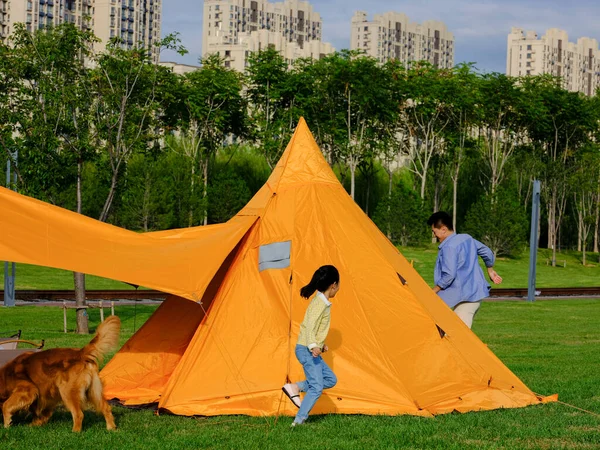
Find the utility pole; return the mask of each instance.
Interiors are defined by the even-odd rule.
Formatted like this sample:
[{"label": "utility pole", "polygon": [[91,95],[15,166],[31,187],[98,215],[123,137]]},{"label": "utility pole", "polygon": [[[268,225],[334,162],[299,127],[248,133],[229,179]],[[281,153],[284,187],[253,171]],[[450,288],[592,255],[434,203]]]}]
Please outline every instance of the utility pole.
[{"label": "utility pole", "polygon": [[[15,284],[16,268],[15,263],[5,262],[4,267],[4,307],[11,307],[15,306]],[[11,189],[11,184],[14,191],[16,189],[16,180],[17,182],[16,170],[13,175],[11,164],[12,164],[11,160],[13,157],[16,165],[18,160],[18,151],[16,151],[12,154],[9,154],[9,158],[7,159],[6,180],[6,185],[7,189]]]},{"label": "utility pole", "polygon": [[541,184],[539,180],[534,180],[533,183],[532,212],[531,221],[530,244],[530,262],[529,271],[528,294],[527,300],[531,302],[535,301],[536,275],[536,269],[538,245],[538,231],[540,216],[540,206]]}]

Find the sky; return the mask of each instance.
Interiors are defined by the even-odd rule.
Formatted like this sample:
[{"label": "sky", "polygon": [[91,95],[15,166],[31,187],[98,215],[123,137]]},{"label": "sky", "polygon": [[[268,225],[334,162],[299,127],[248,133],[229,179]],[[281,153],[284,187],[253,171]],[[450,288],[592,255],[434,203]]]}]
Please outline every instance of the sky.
[{"label": "sky", "polygon": [[[582,37],[591,37],[600,41],[600,2],[596,0],[577,0],[572,3],[566,0],[422,0],[405,1],[375,0],[310,0],[313,7],[321,16],[323,23],[323,40],[332,43],[337,51],[349,47],[351,19],[355,11],[367,11],[369,20],[376,14],[392,11],[406,14],[412,22],[422,23],[427,20],[442,20],[455,37],[455,64],[472,61],[481,72],[505,72],[507,37],[512,27],[534,30],[541,37],[549,27],[567,30],[570,42]],[[172,52],[164,52],[161,56],[161,61],[171,61],[197,65],[201,52],[203,0],[163,0],[162,23],[162,35],[179,31],[182,44],[190,51],[187,55],[181,56]]]}]

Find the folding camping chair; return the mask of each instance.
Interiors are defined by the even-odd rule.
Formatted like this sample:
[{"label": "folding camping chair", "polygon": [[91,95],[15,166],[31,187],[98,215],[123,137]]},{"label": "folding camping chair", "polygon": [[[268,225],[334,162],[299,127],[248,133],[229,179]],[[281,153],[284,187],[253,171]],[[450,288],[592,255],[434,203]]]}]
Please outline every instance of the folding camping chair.
[{"label": "folding camping chair", "polygon": [[[18,332],[8,337],[0,337],[0,367],[1,367],[23,353],[41,351],[44,346],[45,342],[43,339],[40,344],[30,341],[20,339],[21,335],[21,329]],[[33,348],[17,348],[19,344],[24,344],[31,345]]]},{"label": "folding camping chair", "polygon": [[18,331],[11,335],[7,337],[0,337],[0,350],[12,350],[17,348],[18,342],[21,336],[21,330],[18,330]]}]

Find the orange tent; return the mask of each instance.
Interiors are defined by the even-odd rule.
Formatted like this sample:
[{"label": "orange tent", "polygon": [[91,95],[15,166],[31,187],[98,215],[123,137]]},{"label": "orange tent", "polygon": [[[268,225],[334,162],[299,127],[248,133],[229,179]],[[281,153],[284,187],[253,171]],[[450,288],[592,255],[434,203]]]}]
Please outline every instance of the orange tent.
[{"label": "orange tent", "polygon": [[285,381],[303,379],[302,369],[292,353],[307,303],[298,293],[321,264],[334,264],[341,273],[341,289],[332,306],[332,326],[327,342],[332,351],[324,355],[340,381],[317,402],[315,413],[406,414],[423,415],[526,406],[556,399],[537,397],[470,331],[427,285],[407,261],[349,197],[326,162],[303,119],[268,182],[236,217],[222,225],[146,234],[131,233],[4,190],[0,192],[1,207],[9,212],[0,218],[0,259],[76,270],[148,286],[173,294],[102,370],[106,398],[117,398],[126,404],[156,403],[172,413],[184,415],[248,414],[253,415],[295,414],[295,409],[280,390]]}]

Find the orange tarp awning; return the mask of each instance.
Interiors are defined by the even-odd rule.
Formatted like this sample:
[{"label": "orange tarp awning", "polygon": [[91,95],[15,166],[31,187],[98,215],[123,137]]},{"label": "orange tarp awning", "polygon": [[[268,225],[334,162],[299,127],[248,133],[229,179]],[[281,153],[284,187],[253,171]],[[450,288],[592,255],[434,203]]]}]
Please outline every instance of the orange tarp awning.
[{"label": "orange tarp awning", "polygon": [[154,233],[137,233],[113,226],[49,204],[0,188],[0,202],[2,213],[0,217],[0,259],[7,261],[31,264],[82,272],[151,288],[192,300],[199,299],[221,265],[255,221],[256,217],[240,217],[224,224]]}]

